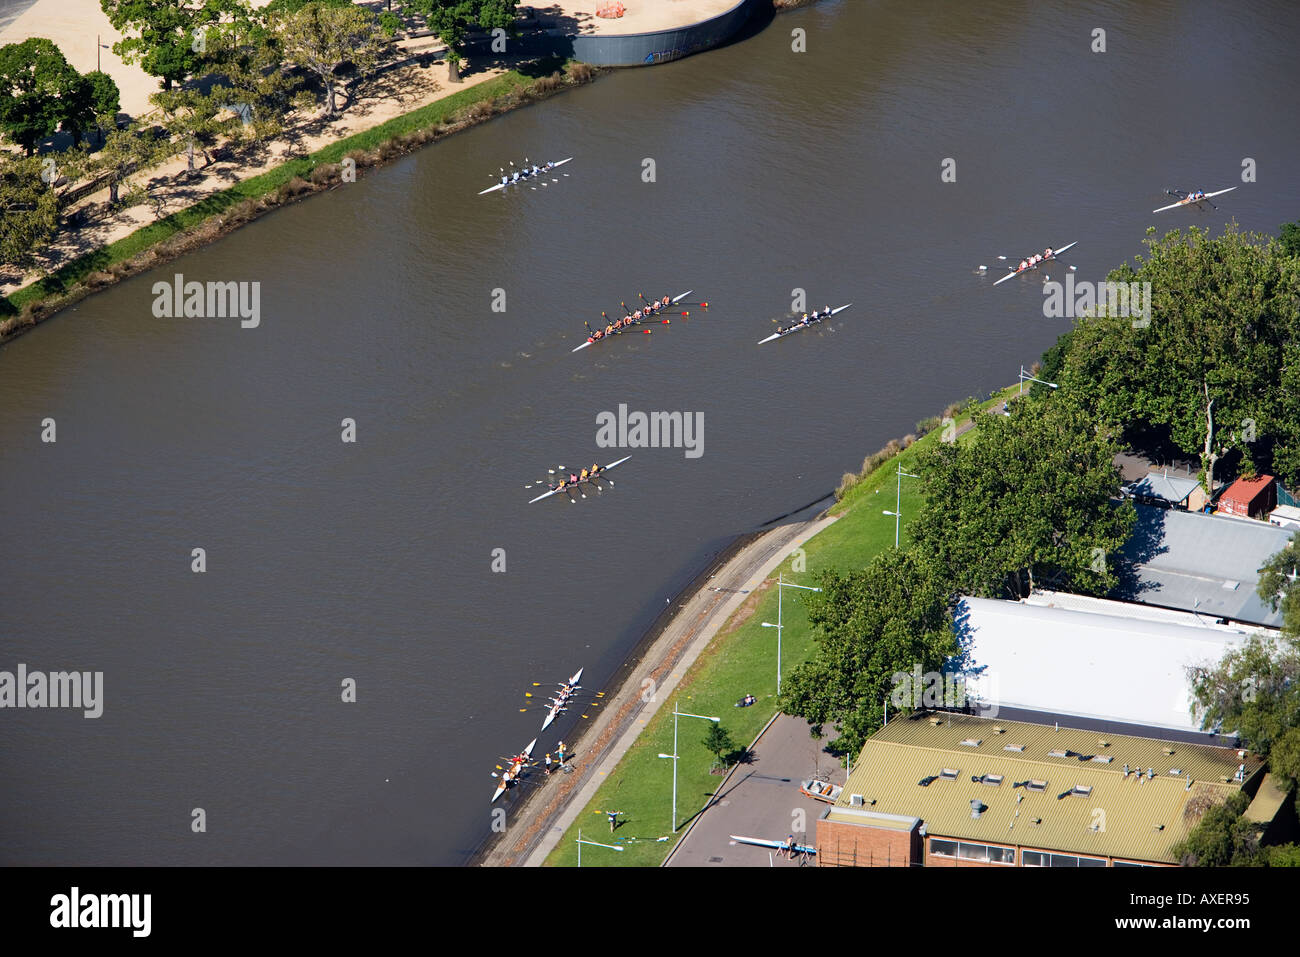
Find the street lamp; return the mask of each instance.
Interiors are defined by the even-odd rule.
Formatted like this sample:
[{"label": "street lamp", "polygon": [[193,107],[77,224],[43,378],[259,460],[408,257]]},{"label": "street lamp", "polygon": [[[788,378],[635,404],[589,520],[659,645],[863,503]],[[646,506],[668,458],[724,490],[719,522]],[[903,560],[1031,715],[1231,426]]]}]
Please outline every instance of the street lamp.
[{"label": "street lamp", "polygon": [[1055,390],[1059,388],[1058,384],[1036,378],[1025,371],[1021,365],[1019,378],[1020,380],[1020,389],[1019,394],[1023,396],[1024,390],[1024,382],[1027,380],[1036,382],[1046,385]]},{"label": "street lamp", "polygon": [[782,627],[782,596],[784,587],[792,587],[819,592],[822,590],[816,587],[799,585],[795,583],[783,583],[783,573],[779,573],[778,582],[778,620],[776,624],[762,622],[762,627],[776,628],[778,633],[777,652],[777,692],[779,696],[781,683],[781,649]]},{"label": "street lamp", "polygon": [[882,514],[895,516],[896,520],[895,548],[899,548],[899,536],[901,513],[901,477],[905,477],[919,478],[920,476],[909,473],[903,472],[900,464],[897,469],[896,511],[882,510]]},{"label": "street lamp", "polygon": [[679,758],[678,737],[678,718],[683,716],[702,719],[716,723],[720,723],[720,717],[711,717],[678,712],[678,702],[674,701],[674,746],[672,754],[659,753],[658,757],[662,759],[669,759],[673,761],[673,794],[672,817],[672,833],[677,833],[676,803],[677,795],[677,767]]},{"label": "street lamp", "polygon": [[577,851],[578,857],[577,866],[581,868],[581,845],[586,844],[594,846],[603,847],[620,852],[626,849],[622,846],[618,846],[605,844],[582,839],[580,828],[578,832],[578,837],[576,842],[578,846]]}]

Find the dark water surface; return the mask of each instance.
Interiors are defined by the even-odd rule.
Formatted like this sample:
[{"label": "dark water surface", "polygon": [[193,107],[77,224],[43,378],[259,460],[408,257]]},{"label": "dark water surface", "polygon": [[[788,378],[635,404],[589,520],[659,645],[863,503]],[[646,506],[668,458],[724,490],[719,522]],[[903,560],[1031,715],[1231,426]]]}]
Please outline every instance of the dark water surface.
[{"label": "dark water surface", "polygon": [[[160,271],[108,290],[6,347],[0,355],[1,668],[103,670],[106,702],[97,721],[66,711],[0,711],[0,864],[461,863],[487,833],[494,761],[538,734],[541,712],[518,713],[530,681],[554,682],[585,665],[587,687],[599,690],[668,598],[730,537],[820,496],[867,454],[952,400],[1003,386],[1053,342],[1063,322],[1044,319],[1037,279],[993,285],[975,266],[1074,240],[1078,279],[1094,279],[1138,252],[1147,225],[1224,224],[1271,232],[1300,216],[1295,95],[1300,27],[1289,3],[891,3],[842,0],[779,18],[757,38],[676,64],[625,73],[486,125],[251,226]],[[546,466],[618,458],[595,444],[595,414],[619,407],[704,413],[704,455],[688,459],[681,449],[634,449],[612,492],[578,503],[525,504]],[[153,318],[151,284],[179,272],[189,280],[260,281],[262,322]],[[706,314],[570,354],[601,308],[693,288],[714,305]],[[477,197],[496,166],[521,157],[577,157],[554,187]],[[830,325],[758,348],[801,286],[818,305],[856,303]],[[1256,160],[1259,180],[1222,198],[1220,211],[1152,213],[1168,187],[1239,185],[1243,157]],[[541,737],[538,754],[575,729],[571,714]],[[792,27],[807,27],[809,53],[790,53]],[[357,420],[358,442],[339,442],[342,418]],[[189,571],[193,547],[207,549],[207,573]],[[1108,53],[1089,52],[1093,28],[1106,29]],[[358,703],[340,703],[340,682],[356,679]],[[39,441],[44,418],[57,420],[57,444]],[[492,549],[506,549],[507,572],[491,573]],[[192,809],[205,809],[207,833],[191,833]],[[957,183],[939,180],[946,157],[957,160]],[[657,182],[640,181],[645,157],[656,160]],[[507,312],[490,311],[495,288],[506,290]]]}]

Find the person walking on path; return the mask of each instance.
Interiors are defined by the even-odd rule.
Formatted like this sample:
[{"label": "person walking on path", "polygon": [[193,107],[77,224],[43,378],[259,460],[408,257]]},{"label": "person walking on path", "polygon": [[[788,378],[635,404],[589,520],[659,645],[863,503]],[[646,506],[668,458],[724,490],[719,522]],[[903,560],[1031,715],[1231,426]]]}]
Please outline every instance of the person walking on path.
[{"label": "person walking on path", "polygon": [[561,767],[563,767],[565,760],[565,752],[566,748],[564,742],[560,741],[558,745],[558,760]]}]

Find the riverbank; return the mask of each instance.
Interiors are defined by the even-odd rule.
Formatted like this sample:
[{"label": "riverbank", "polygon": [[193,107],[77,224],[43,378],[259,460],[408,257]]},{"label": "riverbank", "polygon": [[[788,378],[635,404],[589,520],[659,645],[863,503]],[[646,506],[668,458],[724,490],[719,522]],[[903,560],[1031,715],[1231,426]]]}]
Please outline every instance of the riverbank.
[{"label": "riverbank", "polygon": [[[110,228],[111,240],[78,255],[86,243],[73,239],[63,263],[41,278],[28,283],[0,300],[0,345],[97,291],[161,265],[224,236],[274,210],[313,194],[334,189],[355,178],[344,176],[344,160],[354,164],[357,172],[383,166],[404,155],[522,106],[531,105],[570,88],[591,82],[599,73],[588,65],[551,59],[518,64],[513,70],[493,72],[467,87],[371,125],[363,124],[339,139],[336,130],[311,137],[301,134],[289,138],[276,158],[251,166],[239,157],[225,169],[203,170],[200,185],[184,190],[186,206],[145,226],[128,216],[129,227]],[[88,197],[87,204],[106,200],[105,195]],[[181,171],[186,163],[183,158],[172,162]],[[231,179],[237,180],[231,187],[216,186]]]}]

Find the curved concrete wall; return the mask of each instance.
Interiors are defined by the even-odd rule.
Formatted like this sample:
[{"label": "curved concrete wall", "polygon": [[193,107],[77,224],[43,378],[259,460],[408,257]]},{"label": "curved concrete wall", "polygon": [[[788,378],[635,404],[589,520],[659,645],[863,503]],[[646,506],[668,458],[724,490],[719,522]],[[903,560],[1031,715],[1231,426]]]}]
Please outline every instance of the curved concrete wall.
[{"label": "curved concrete wall", "polygon": [[573,57],[596,66],[632,66],[666,62],[725,43],[739,32],[761,0],[741,0],[734,7],[708,20],[672,30],[654,33],[611,35],[578,35],[569,37]]}]

